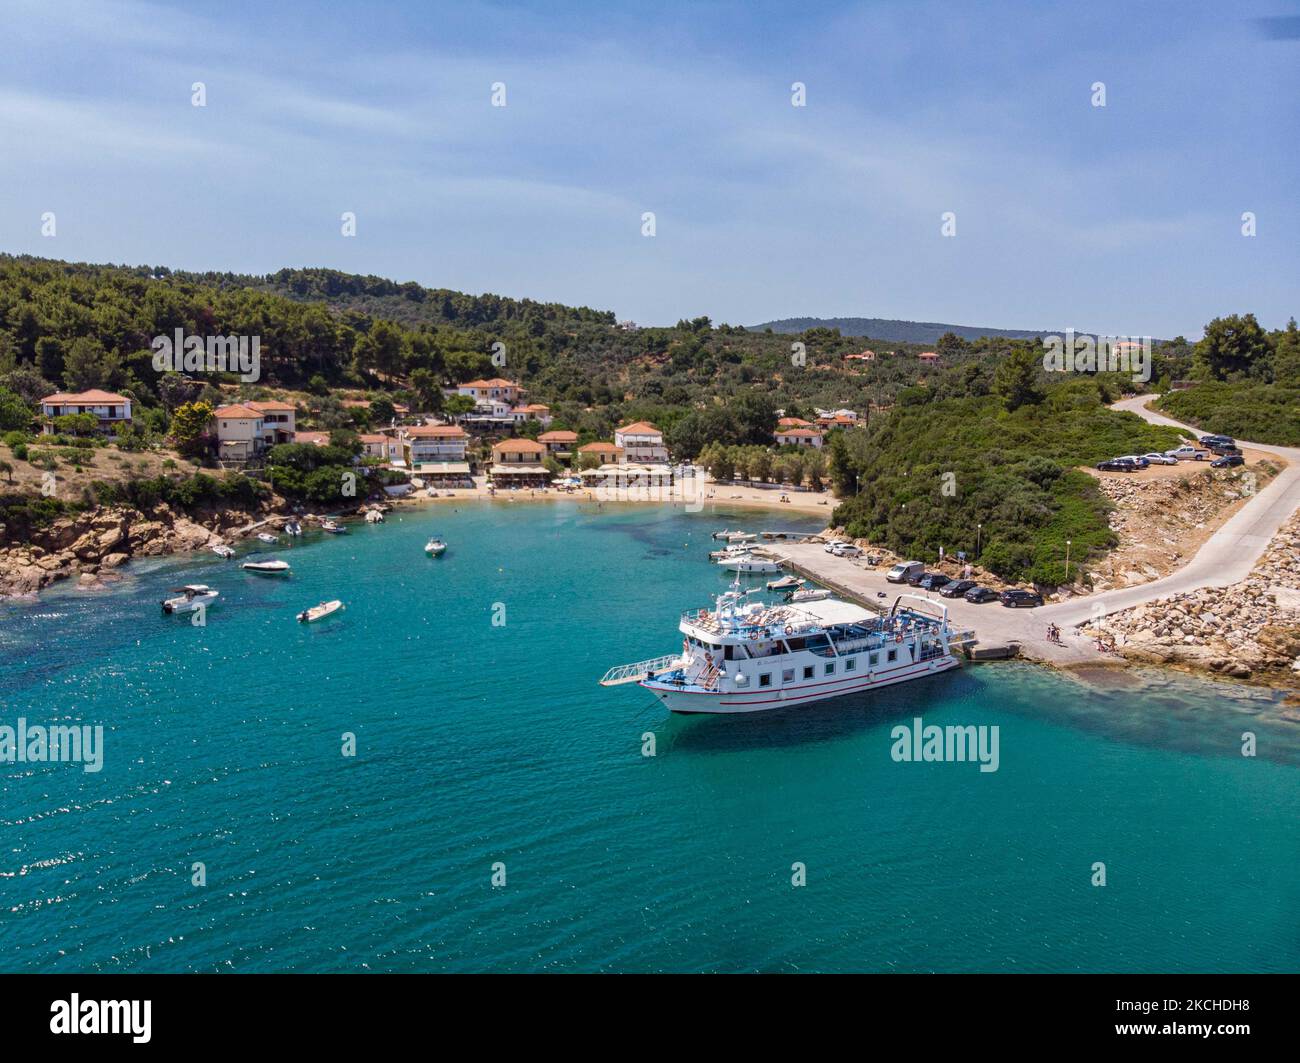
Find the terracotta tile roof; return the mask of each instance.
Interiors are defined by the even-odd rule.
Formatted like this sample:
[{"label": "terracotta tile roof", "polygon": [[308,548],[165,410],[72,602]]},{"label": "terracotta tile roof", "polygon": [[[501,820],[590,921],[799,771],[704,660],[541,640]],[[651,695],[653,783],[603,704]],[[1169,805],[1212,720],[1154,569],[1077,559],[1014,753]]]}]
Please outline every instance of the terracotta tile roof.
[{"label": "terracotta tile roof", "polygon": [[777,425],[778,429],[781,428],[811,427],[812,422],[796,417],[785,417],[778,420]]},{"label": "terracotta tile roof", "polygon": [[264,412],[295,411],[296,407],[291,404],[278,401],[257,401],[242,404],[251,409]]},{"label": "terracotta tile roof", "polygon": [[521,386],[515,382],[501,378],[495,378],[488,380],[476,380],[463,384],[458,387],[483,388],[518,388]]},{"label": "terracotta tile roof", "polygon": [[406,436],[417,439],[434,438],[464,439],[468,436],[462,427],[454,425],[440,425],[436,426],[418,426],[406,430]]},{"label": "terracotta tile roof", "polygon": [[508,439],[494,445],[492,449],[494,455],[498,453],[544,453],[545,447],[541,444],[528,439]]},{"label": "terracotta tile roof", "polygon": [[577,433],[565,430],[556,430],[543,433],[538,436],[538,441],[542,443],[552,442],[557,443],[572,443],[577,441]]},{"label": "terracotta tile roof", "polygon": [[647,434],[662,435],[661,431],[650,422],[639,421],[628,425],[615,430],[620,434]]},{"label": "terracotta tile roof", "polygon": [[591,442],[579,448],[579,453],[616,453],[624,449],[615,444],[608,442]]},{"label": "terracotta tile roof", "polygon": [[778,429],[776,434],[780,436],[800,438],[822,438],[823,432],[810,428],[791,428],[789,429]]},{"label": "terracotta tile roof", "polygon": [[261,420],[261,413],[244,405],[235,404],[220,407],[214,411],[214,416],[218,418],[235,419],[246,419]]},{"label": "terracotta tile roof", "polygon": [[122,395],[97,389],[92,389],[87,391],[78,393],[56,393],[41,399],[41,403],[97,405],[110,404],[123,404],[131,401]]}]

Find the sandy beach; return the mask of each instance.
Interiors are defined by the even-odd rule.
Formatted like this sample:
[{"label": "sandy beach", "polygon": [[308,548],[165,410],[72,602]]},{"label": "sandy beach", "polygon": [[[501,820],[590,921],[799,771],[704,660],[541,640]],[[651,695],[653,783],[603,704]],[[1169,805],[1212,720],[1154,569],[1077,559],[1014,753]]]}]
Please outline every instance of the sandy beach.
[{"label": "sandy beach", "polygon": [[604,505],[631,504],[670,505],[692,511],[703,511],[715,506],[750,508],[804,515],[824,515],[828,526],[837,501],[829,490],[819,492],[741,483],[735,484],[706,481],[701,489],[694,481],[679,482],[667,487],[646,487],[626,489],[579,489],[569,492],[556,488],[541,489],[491,490],[484,479],[475,477],[475,488],[439,489],[436,498],[419,491],[396,501],[434,504],[456,501],[480,500],[513,502],[520,501],[570,500]]}]

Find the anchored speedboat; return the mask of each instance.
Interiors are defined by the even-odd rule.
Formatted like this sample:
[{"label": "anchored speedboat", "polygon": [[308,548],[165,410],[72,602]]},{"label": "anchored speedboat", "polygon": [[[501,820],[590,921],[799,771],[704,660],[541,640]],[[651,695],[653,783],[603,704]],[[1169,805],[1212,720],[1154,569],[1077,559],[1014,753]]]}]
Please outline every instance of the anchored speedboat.
[{"label": "anchored speedboat", "polygon": [[447,550],[447,544],[440,538],[435,536],[427,541],[425,548],[426,554],[433,557],[439,557]]},{"label": "anchored speedboat", "polygon": [[272,575],[288,573],[290,569],[290,563],[277,559],[245,562],[241,567],[245,570],[260,574],[268,574]]},{"label": "anchored speedboat", "polygon": [[195,584],[173,589],[180,592],[178,596],[161,601],[162,610],[166,613],[186,612],[195,611],[208,605],[217,599],[219,592],[205,585]]},{"label": "anchored speedboat", "polygon": [[[747,713],[810,703],[917,679],[960,666],[949,646],[964,639],[949,626],[946,606],[914,595],[900,595],[887,615],[879,616],[862,607],[831,597],[779,605],[754,601],[734,583],[731,590],[716,599],[714,610],[692,610],[682,615],[679,627],[684,636],[681,653],[612,668],[600,681],[606,687],[634,681],[655,694],[673,713]],[[905,598],[917,602],[919,607],[904,606]]]}]

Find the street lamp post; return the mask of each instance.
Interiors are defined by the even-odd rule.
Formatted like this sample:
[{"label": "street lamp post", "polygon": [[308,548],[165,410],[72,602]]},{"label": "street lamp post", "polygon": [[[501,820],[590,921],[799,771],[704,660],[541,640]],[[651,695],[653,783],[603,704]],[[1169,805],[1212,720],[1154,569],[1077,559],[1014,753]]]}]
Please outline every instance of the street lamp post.
[{"label": "street lamp post", "polygon": [[977,544],[975,554],[976,561],[980,555],[980,543],[982,531],[982,523],[977,523]]},{"label": "street lamp post", "polygon": [[1069,559],[1071,543],[1071,540],[1066,540],[1066,548],[1065,571],[1067,583],[1069,579]]}]

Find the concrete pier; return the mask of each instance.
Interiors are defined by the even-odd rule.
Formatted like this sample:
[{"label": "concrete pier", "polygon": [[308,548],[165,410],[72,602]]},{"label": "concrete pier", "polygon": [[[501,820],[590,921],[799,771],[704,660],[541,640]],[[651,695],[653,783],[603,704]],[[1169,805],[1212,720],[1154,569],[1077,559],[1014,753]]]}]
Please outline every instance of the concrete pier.
[{"label": "concrete pier", "polygon": [[977,639],[966,650],[973,662],[1017,657],[1059,665],[1087,663],[1114,659],[1097,652],[1093,641],[1062,625],[1062,646],[1047,640],[1047,619],[1036,616],[1038,609],[1007,609],[995,601],[980,605],[907,586],[888,583],[884,577],[889,565],[872,568],[863,558],[842,558],[826,553],[822,543],[765,544],[760,552],[783,561],[788,569],[831,590],[839,596],[881,613],[886,613],[900,594],[912,594],[946,606],[953,627],[974,630]]}]

